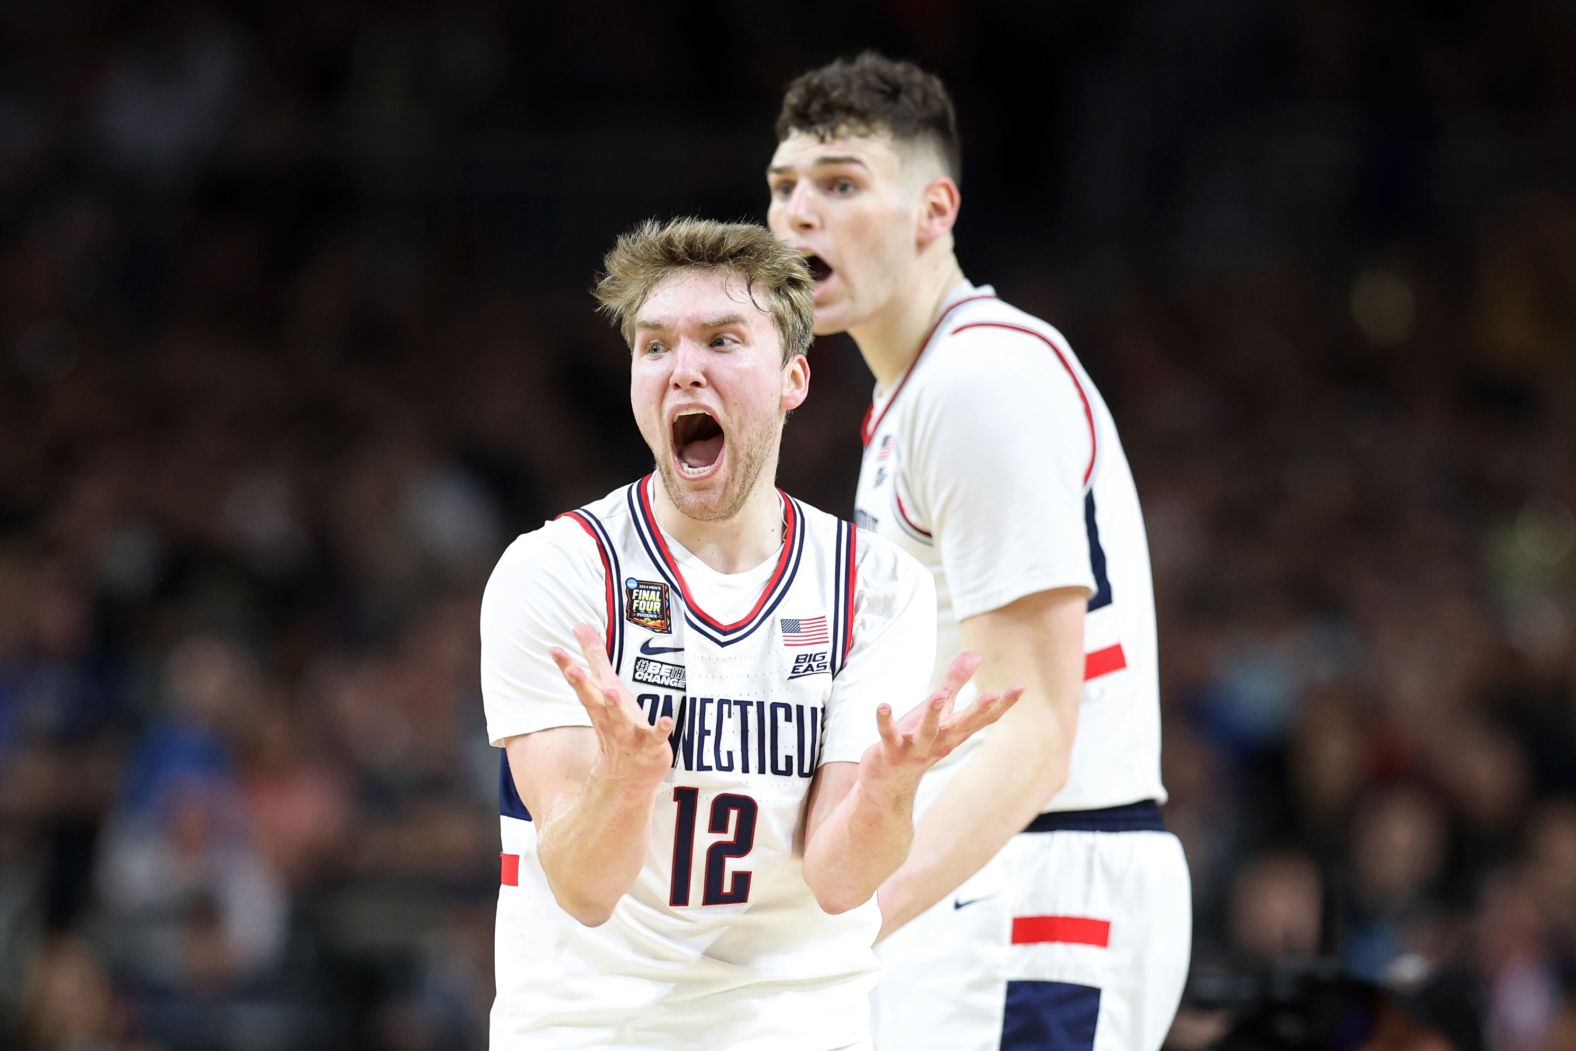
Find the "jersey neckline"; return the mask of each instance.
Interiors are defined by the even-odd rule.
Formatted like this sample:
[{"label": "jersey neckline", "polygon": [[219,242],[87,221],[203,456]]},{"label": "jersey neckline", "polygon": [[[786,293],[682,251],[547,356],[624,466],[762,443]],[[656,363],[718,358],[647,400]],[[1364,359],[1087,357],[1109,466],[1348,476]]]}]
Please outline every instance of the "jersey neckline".
[{"label": "jersey neckline", "polygon": [[777,562],[750,611],[738,620],[726,625],[698,605],[656,519],[650,498],[650,487],[654,475],[649,474],[635,483],[634,501],[640,522],[654,543],[658,567],[681,595],[688,612],[713,631],[726,635],[749,627],[756,622],[775,595],[779,598],[785,576],[789,576],[793,554],[799,547],[802,519],[795,501],[779,488],[777,492],[782,502],[784,519],[784,538]]},{"label": "jersey neckline", "polygon": [[862,444],[868,445],[880,424],[915,371],[920,361],[946,319],[959,308],[968,303],[997,297],[990,286],[970,286],[976,292],[954,301],[945,307],[928,332],[913,360],[893,388],[878,412],[875,399],[868,407],[861,425]]}]

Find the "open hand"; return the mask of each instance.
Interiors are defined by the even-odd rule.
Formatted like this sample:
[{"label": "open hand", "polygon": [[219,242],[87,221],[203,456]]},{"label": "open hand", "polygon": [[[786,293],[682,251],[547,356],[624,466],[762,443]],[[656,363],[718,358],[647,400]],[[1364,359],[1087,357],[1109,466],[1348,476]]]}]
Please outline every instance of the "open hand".
[{"label": "open hand", "polygon": [[554,646],[548,651],[590,717],[600,750],[596,771],[610,780],[655,786],[672,766],[673,753],[669,740],[675,721],[671,716],[661,716],[653,726],[608,661],[600,633],[588,625],[578,624],[572,629],[586,666],[576,663],[567,651]]},{"label": "open hand", "polygon": [[876,711],[881,740],[868,748],[861,762],[861,773],[879,783],[917,782],[919,776],[951,752],[968,737],[996,721],[1017,702],[1023,691],[1023,686],[1016,686],[1001,694],[989,693],[980,695],[973,704],[960,713],[953,711],[956,695],[978,669],[981,659],[977,653],[965,650],[951,663],[938,690],[899,720],[894,720],[890,705],[882,704]]}]

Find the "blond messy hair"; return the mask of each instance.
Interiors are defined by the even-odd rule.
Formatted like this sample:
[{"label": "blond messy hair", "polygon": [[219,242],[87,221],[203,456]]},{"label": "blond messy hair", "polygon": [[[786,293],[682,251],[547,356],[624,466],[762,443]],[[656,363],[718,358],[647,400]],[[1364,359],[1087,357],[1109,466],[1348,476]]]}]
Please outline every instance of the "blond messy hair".
[{"label": "blond messy hair", "polygon": [[783,364],[806,352],[813,338],[813,281],[804,258],[757,224],[719,222],[694,218],[679,218],[663,223],[651,218],[621,236],[603,259],[603,272],[592,291],[602,310],[619,328],[628,345],[633,349],[635,317],[658,282],[675,273],[691,270],[709,270],[740,278],[755,305],[757,292],[761,293],[780,338]]}]

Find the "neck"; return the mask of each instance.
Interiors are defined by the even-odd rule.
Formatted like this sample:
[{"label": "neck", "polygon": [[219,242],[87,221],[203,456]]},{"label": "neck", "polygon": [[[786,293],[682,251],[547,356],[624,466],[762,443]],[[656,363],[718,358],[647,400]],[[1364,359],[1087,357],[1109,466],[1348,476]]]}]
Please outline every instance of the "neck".
[{"label": "neck", "polygon": [[922,342],[935,321],[948,294],[964,276],[953,252],[947,248],[939,250],[931,257],[920,257],[911,280],[903,282],[902,289],[886,306],[861,324],[850,328],[849,332],[880,387],[887,388],[904,374],[922,349]]},{"label": "neck", "polygon": [[778,552],[784,539],[782,500],[773,484],[776,464],[774,459],[763,466],[756,485],[738,513],[727,519],[705,520],[689,517],[672,503],[663,484],[655,478],[651,484],[653,512],[661,529],[712,569],[722,573],[737,573],[753,568]]}]

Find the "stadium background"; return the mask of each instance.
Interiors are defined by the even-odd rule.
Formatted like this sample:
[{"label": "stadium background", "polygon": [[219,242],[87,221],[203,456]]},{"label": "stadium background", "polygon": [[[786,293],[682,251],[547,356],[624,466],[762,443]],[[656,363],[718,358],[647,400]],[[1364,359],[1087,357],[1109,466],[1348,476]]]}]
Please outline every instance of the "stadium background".
[{"label": "stadium background", "polygon": [[[1500,1048],[1576,1048],[1576,521],[1576,9],[1568,2],[1161,0],[1030,5],[934,0],[867,5],[390,3],[18,2],[0,8],[0,1046],[88,1051],[481,1048],[496,880],[495,761],[483,738],[474,629],[480,589],[506,539],[646,468],[625,401],[624,352],[585,292],[614,234],[653,213],[760,218],[778,91],[797,70],[870,44],[928,63],[956,93],[966,147],[960,254],[969,275],[1062,327],[1113,405],[1146,505],[1160,603],[1168,820],[1185,841],[1195,881],[1198,974],[1242,973],[1327,952],[1361,976],[1415,951],[1481,978]],[[851,345],[837,338],[815,348],[813,397],[786,432],[784,485],[832,510],[849,506],[867,378]]]}]

